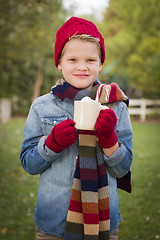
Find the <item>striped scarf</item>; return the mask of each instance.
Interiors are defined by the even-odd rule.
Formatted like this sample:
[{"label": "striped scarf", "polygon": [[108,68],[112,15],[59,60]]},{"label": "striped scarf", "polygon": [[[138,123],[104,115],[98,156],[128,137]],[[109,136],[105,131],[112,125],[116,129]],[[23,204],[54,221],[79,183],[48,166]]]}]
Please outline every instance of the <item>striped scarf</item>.
[{"label": "striped scarf", "polygon": [[110,219],[108,181],[106,169],[103,159],[102,153],[100,148],[97,142],[95,131],[79,130],[79,157],[77,161],[75,174],[72,189],[70,202],[67,219],[65,231],[65,239],[70,240],[83,239],[87,240],[98,239],[109,239]]},{"label": "striped scarf", "polygon": [[[66,240],[110,240],[110,217],[109,200],[108,181],[106,168],[103,157],[103,154],[97,140],[96,131],[79,130],[79,155],[76,166],[76,169],[73,182],[69,207],[66,224],[64,238]],[[62,100],[68,99],[73,100],[81,100],[84,96],[89,96],[93,99],[95,99],[100,82],[97,79],[91,91],[89,90],[80,90],[73,87],[62,79],[57,82],[57,84],[52,89],[53,94]],[[101,89],[99,101],[103,104],[120,101],[125,101],[128,105],[128,99],[116,84],[107,85],[109,92],[109,101],[106,103],[105,92],[105,87]],[[119,187],[129,192],[131,191],[130,186],[130,174],[119,180]]]}]

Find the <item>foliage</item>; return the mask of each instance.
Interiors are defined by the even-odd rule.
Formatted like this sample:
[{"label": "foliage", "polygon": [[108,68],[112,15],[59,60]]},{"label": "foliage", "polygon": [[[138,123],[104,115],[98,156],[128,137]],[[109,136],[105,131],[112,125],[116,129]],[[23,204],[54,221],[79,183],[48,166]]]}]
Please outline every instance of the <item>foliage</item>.
[{"label": "foliage", "polygon": [[109,8],[107,8],[104,14],[104,19],[101,26],[103,30],[107,48],[107,66],[112,63],[116,63],[116,65],[110,73],[110,77],[118,75],[118,80],[123,79],[128,81],[128,85],[133,87],[138,90],[142,91],[143,97],[160,97],[160,49],[160,24],[159,17],[160,5],[160,1],[154,0],[136,0],[132,1],[118,0],[110,0]]},{"label": "foliage", "polygon": [[2,0],[0,3],[0,32],[1,36],[0,43],[0,50],[1,54],[0,63],[0,70],[1,74],[0,79],[0,97],[9,97],[18,96],[22,105],[30,104],[31,97],[33,93],[33,88],[36,76],[39,61],[42,60],[43,64],[43,71],[44,79],[42,89],[41,88],[42,93],[49,91],[51,86],[57,78],[58,72],[54,67],[53,52],[53,46],[55,39],[56,32],[59,27],[64,21],[66,14],[62,6],[62,0],[48,0],[44,1],[38,0],[30,0],[24,1],[12,0],[8,1]]},{"label": "foliage", "polygon": [[[160,237],[159,221],[160,213],[160,201],[159,183],[160,175],[159,152],[159,142],[160,128],[159,123],[155,124],[151,123],[138,123],[132,122],[134,136],[133,141],[133,148],[134,158],[131,170],[132,172],[132,193],[129,194],[119,190],[120,209],[122,217],[122,221],[119,228],[119,238],[123,240],[136,240],[134,239],[143,240],[159,239]],[[38,186],[39,176],[31,176],[24,171],[20,164],[19,155],[21,147],[23,131],[25,120],[24,118],[15,118],[0,127],[0,159],[1,163],[0,168],[0,214],[1,218],[0,225],[0,240],[10,239],[14,240],[21,239],[26,240],[31,239],[35,239],[35,225],[33,217],[36,201]]]},{"label": "foliage", "polygon": [[[23,1],[13,0],[8,1],[0,0],[0,51],[1,55],[0,62],[0,97],[4,97],[11,98],[13,102],[14,113],[27,113],[30,105],[38,69],[39,62],[42,62],[43,74],[43,81],[41,89],[41,94],[49,92],[50,88],[61,75],[58,70],[54,67],[53,52],[53,47],[57,30],[64,22],[67,17],[73,14],[75,6],[73,3],[69,11],[64,9],[63,4],[63,0],[27,0]],[[102,81],[108,80],[108,82],[115,81],[124,89],[136,89],[136,96],[156,98],[160,96],[160,30],[160,23],[159,19],[160,1],[154,0],[136,0],[132,1],[118,0],[110,0],[109,6],[104,12],[104,17],[102,22],[95,22],[104,36],[106,45],[107,60],[104,66],[104,70],[100,77]],[[95,21],[94,12],[93,15],[83,17]],[[133,97],[133,92],[131,92],[129,97]]]}]

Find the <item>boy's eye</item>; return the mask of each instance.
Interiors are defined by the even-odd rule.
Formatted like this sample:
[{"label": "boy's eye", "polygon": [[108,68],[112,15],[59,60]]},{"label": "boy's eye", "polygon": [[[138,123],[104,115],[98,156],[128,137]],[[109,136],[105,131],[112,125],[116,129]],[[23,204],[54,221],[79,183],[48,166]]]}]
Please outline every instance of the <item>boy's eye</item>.
[{"label": "boy's eye", "polygon": [[88,62],[94,62],[96,60],[94,59],[88,59]]},{"label": "boy's eye", "polygon": [[72,58],[68,60],[72,62],[76,61],[76,59]]}]

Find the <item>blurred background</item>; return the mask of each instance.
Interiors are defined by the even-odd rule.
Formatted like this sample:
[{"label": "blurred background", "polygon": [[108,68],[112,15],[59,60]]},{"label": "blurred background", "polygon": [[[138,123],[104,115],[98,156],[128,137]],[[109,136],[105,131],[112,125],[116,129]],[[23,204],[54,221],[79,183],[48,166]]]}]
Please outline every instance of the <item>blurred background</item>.
[{"label": "blurred background", "polygon": [[39,95],[49,92],[52,85],[61,77],[61,73],[54,67],[54,52],[53,48],[57,29],[71,16],[80,16],[93,21],[97,25],[105,40],[106,52],[107,57],[99,79],[107,84],[113,81],[118,83],[123,90],[127,93],[130,98],[150,98],[155,99],[160,97],[160,22],[159,17],[160,1],[154,0],[136,0],[132,1],[120,0],[91,0],[85,1],[63,0],[26,0],[22,1],[14,0],[0,0],[0,7],[0,98],[7,98],[11,100],[12,104],[12,111],[13,115],[20,114],[18,115],[27,114],[31,102]]},{"label": "blurred background", "polygon": [[23,130],[27,114],[32,101],[40,95],[48,93],[57,80],[61,78],[61,74],[54,65],[54,45],[56,33],[60,26],[71,16],[83,17],[94,22],[104,37],[107,57],[99,78],[104,83],[116,82],[130,98],[130,110],[134,135],[133,142],[134,161],[132,167],[132,184],[133,190],[131,195],[119,191],[120,207],[123,219],[119,231],[120,240],[130,240],[134,239],[143,240],[160,239],[160,192],[159,188],[160,178],[160,155],[159,151],[160,133],[160,13],[160,0],[136,0],[132,1],[122,0],[28,0],[21,1],[17,0],[0,0],[0,217],[0,239],[5,240],[22,240],[34,239],[35,229],[33,217],[38,187],[38,176],[30,176],[21,168],[19,157],[23,135]]}]

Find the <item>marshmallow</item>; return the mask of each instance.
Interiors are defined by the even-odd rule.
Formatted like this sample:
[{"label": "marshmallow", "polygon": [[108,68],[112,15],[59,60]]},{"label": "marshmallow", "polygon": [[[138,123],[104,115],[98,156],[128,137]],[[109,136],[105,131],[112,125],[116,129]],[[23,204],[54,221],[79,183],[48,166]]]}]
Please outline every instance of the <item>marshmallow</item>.
[{"label": "marshmallow", "polygon": [[85,97],[80,101],[85,102],[90,102],[95,103],[95,100],[93,100],[89,97],[87,96]]}]

